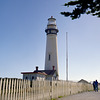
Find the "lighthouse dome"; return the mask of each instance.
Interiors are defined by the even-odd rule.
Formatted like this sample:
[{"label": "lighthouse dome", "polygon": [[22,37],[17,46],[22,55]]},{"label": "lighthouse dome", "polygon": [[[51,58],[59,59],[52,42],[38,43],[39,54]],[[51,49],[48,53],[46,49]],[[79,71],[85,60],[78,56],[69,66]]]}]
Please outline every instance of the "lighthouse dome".
[{"label": "lighthouse dome", "polygon": [[57,29],[56,23],[56,19],[55,18],[54,19],[52,15],[51,18],[48,19],[47,29],[48,29],[52,28]]},{"label": "lighthouse dome", "polygon": [[48,25],[56,25],[56,20],[55,17],[54,19],[52,15],[51,18],[48,19]]},{"label": "lighthouse dome", "polygon": [[56,20],[55,17],[54,19],[52,15],[51,18],[48,19],[48,22],[47,27],[45,31],[47,34],[57,34],[58,30],[56,24]]}]

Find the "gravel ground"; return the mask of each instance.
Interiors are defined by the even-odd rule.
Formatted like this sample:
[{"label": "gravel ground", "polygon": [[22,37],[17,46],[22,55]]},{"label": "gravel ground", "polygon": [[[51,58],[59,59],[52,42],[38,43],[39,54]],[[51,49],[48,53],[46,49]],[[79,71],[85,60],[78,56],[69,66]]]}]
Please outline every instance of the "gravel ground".
[{"label": "gravel ground", "polygon": [[100,100],[100,90],[97,92],[93,91],[89,92],[86,92],[78,94],[65,97],[57,99],[60,100]]}]

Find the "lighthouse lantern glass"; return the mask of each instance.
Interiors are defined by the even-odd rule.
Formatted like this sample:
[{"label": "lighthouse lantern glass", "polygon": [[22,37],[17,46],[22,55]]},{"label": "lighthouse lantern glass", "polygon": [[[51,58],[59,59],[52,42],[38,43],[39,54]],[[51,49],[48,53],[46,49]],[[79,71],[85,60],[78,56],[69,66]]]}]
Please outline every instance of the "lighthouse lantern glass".
[{"label": "lighthouse lantern glass", "polygon": [[56,25],[56,21],[53,19],[49,19],[48,24],[49,25],[53,25],[51,24]]}]

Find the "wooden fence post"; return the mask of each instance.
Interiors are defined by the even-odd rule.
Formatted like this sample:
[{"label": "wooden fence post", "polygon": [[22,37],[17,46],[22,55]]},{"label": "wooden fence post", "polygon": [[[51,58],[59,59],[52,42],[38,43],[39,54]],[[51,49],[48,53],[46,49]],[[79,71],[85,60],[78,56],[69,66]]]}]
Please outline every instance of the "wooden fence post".
[{"label": "wooden fence post", "polygon": [[12,78],[12,82],[11,93],[11,100],[13,100],[13,93],[14,89],[13,91],[14,85],[13,87],[14,83],[14,80]]},{"label": "wooden fence post", "polygon": [[11,79],[9,79],[8,91],[8,100],[11,100],[10,96],[11,90]]},{"label": "wooden fence post", "polygon": [[17,79],[19,85],[18,88],[18,94],[16,100],[20,100],[21,96],[20,93],[21,93],[20,89],[21,91],[21,87],[20,83],[21,85],[21,80],[18,81]]},{"label": "wooden fence post", "polygon": [[17,86],[16,84],[16,98],[15,96],[16,100],[18,100],[19,96],[18,88],[19,90],[18,86],[19,88],[19,81],[21,81],[17,79],[16,82]]},{"label": "wooden fence post", "polygon": [[15,100],[15,96],[16,88],[16,78],[14,81],[14,88],[13,95],[14,93],[13,100]]},{"label": "wooden fence post", "polygon": [[25,96],[25,99],[23,100],[26,100],[26,80],[24,80],[24,90],[25,94],[24,92]]},{"label": "wooden fence post", "polygon": [[28,80],[26,80],[26,100],[28,100]]},{"label": "wooden fence post", "polygon": [[30,81],[28,79],[27,88],[27,100],[29,100],[29,95],[30,97],[29,93],[30,95]]},{"label": "wooden fence post", "polygon": [[2,100],[5,100],[4,96],[5,90],[5,81],[7,80],[3,79],[3,85],[2,96]]},{"label": "wooden fence post", "polygon": [[2,79],[1,77],[0,84],[0,100],[2,99]]},{"label": "wooden fence post", "polygon": [[44,91],[45,85],[45,81],[43,79],[43,100],[44,100]]},{"label": "wooden fence post", "polygon": [[5,100],[7,100],[8,88],[8,79],[6,79],[6,83],[5,87],[6,85],[5,90],[6,88],[5,93]]},{"label": "wooden fence post", "polygon": [[23,87],[22,89],[23,81],[21,79],[21,100],[23,100],[22,98],[23,96],[22,94],[23,90],[22,92]]},{"label": "wooden fence post", "polygon": [[22,80],[22,100],[24,100],[24,80]]}]

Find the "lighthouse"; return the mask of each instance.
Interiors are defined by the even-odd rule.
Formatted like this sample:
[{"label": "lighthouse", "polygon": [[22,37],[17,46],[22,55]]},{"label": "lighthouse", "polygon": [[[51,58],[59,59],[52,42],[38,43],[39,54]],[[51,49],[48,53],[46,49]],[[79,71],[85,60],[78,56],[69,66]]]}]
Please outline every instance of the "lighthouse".
[{"label": "lighthouse", "polygon": [[47,29],[46,27],[45,31],[47,36],[46,47],[45,64],[45,69],[43,70],[39,70],[37,65],[36,68],[33,72],[21,72],[22,75],[23,73],[23,79],[27,79],[32,81],[33,80],[52,80],[50,81],[54,80],[58,80],[59,79],[58,66],[58,57],[57,42],[57,36],[58,30],[56,24],[56,19],[51,16],[52,17],[48,19]]},{"label": "lighthouse", "polygon": [[52,15],[51,18],[48,19],[47,29],[46,27],[45,31],[47,34],[46,33],[47,37],[46,44],[46,48],[45,63],[45,70],[56,70],[56,74],[58,78],[59,77],[58,66],[58,56],[57,41],[57,36],[58,30],[56,24],[56,20],[55,17],[54,19]]}]

